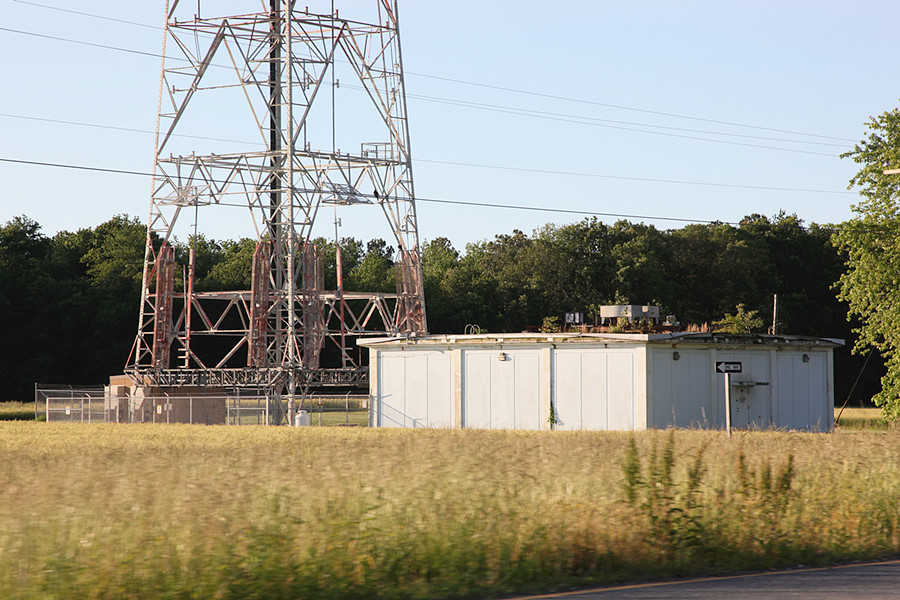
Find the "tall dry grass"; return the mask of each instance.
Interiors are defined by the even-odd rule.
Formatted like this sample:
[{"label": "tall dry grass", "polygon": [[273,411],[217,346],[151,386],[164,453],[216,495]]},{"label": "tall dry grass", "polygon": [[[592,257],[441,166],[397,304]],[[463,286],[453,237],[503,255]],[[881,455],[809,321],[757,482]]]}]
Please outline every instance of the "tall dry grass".
[{"label": "tall dry grass", "polygon": [[6,402],[0,402],[0,421],[9,420],[35,420],[35,406],[34,402],[14,402],[8,401]]},{"label": "tall dry grass", "polygon": [[843,434],[740,433],[731,438],[717,431],[614,433],[462,431],[52,424],[0,422],[0,598],[466,598],[630,580],[872,557],[897,553],[900,506],[900,436],[894,432],[858,432]]}]

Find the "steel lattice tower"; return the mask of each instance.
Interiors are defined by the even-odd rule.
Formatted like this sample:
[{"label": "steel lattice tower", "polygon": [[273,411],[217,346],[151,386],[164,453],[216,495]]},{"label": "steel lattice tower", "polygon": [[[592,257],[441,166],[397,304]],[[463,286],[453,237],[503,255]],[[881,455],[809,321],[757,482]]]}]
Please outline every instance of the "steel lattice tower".
[{"label": "steel lattice tower", "polygon": [[[266,12],[210,17],[200,15],[200,3],[167,0],[153,184],[148,222],[139,327],[126,371],[139,386],[254,387],[287,399],[292,411],[294,396],[316,386],[365,383],[367,370],[347,355],[346,337],[377,334],[417,335],[427,331],[396,0],[372,0],[368,18],[357,20],[298,10],[290,0],[265,0],[261,6]],[[329,205],[381,207],[399,250],[395,262],[397,294],[343,292],[338,261],[337,290],[323,291],[320,260],[312,242],[313,226],[320,208]],[[194,290],[194,251],[177,270],[174,242],[179,229],[195,241],[221,210],[242,208],[248,232],[255,241],[250,290],[204,292]],[[352,126],[340,129],[336,92],[342,86],[364,100],[365,107],[346,112]],[[341,366],[321,368],[320,352],[329,339],[340,347]]]}]

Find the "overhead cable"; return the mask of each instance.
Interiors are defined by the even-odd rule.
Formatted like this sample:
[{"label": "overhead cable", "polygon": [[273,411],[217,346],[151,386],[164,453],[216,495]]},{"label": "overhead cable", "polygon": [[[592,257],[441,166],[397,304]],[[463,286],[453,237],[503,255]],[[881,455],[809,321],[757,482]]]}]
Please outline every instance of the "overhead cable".
[{"label": "overhead cable", "polygon": [[[512,93],[546,98],[568,102],[591,105],[682,119],[796,135],[828,139],[845,142],[856,142],[857,140],[841,137],[775,128],[730,121],[699,117],[676,113],[635,107],[601,102],[597,101],[539,92],[436,75],[404,70],[404,74],[413,76]],[[114,18],[107,16],[21,0],[13,0],[18,3],[94,18],[159,30],[163,29],[162,27]],[[17,30],[0,28],[7,31],[57,40],[83,44],[151,56],[160,57],[155,54],[96,44]],[[718,135],[738,135],[737,134],[723,134]]]},{"label": "overhead cable", "polygon": [[[530,206],[514,204],[492,203],[482,203],[467,201],[441,199],[422,197],[416,197],[414,201],[441,204],[445,204],[486,208],[493,208],[539,212],[602,217],[607,217],[689,223],[740,225],[740,222],[731,222],[718,220],[619,213],[611,213],[585,210]],[[62,168],[87,171],[150,177],[155,177],[153,173],[129,170],[104,168],[42,161],[33,161],[0,157],[0,162],[46,167]],[[246,208],[247,204],[238,204],[216,203],[220,205]],[[314,189],[294,189],[301,192],[319,192]],[[372,198],[377,199],[373,194]]]}]

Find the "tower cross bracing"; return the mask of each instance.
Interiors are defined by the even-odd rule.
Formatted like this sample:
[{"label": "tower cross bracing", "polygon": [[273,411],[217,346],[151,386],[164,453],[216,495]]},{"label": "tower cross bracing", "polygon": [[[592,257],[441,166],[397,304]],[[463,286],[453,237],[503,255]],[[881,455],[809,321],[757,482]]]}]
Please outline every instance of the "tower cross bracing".
[{"label": "tower cross bracing", "polygon": [[[346,346],[348,337],[377,334],[416,335],[427,330],[396,0],[373,0],[365,17],[349,20],[336,11],[319,14],[282,0],[265,0],[257,13],[206,16],[199,2],[166,1],[165,34],[154,165],[138,331],[126,371],[140,385],[163,386],[225,385],[263,387],[290,398],[310,386],[363,383],[367,369],[351,358]],[[344,292],[339,280],[336,291],[323,290],[320,251],[312,244],[315,221],[322,207],[381,211],[396,247],[396,293]],[[206,292],[194,290],[194,253],[182,258],[183,274],[175,266],[173,247],[179,235],[196,240],[222,211],[241,212],[248,236],[256,240],[249,290]],[[341,365],[335,369],[319,363],[327,342],[340,346]],[[343,87],[357,102],[347,110],[338,92]]]}]

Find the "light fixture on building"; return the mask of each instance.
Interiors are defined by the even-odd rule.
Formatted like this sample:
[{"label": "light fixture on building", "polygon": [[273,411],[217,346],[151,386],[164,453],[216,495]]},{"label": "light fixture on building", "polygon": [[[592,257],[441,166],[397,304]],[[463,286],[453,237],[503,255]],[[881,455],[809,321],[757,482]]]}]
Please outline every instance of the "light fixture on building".
[{"label": "light fixture on building", "polygon": [[498,361],[506,361],[508,360],[508,356],[506,353],[502,352],[500,352],[497,358],[498,358]]},{"label": "light fixture on building", "polygon": [[810,360],[810,358],[808,354],[804,353],[802,356],[802,360],[804,363],[808,363]]},{"label": "light fixture on building", "polygon": [[680,360],[681,356],[679,352],[678,351],[674,351],[672,357],[673,360],[676,361]]}]

